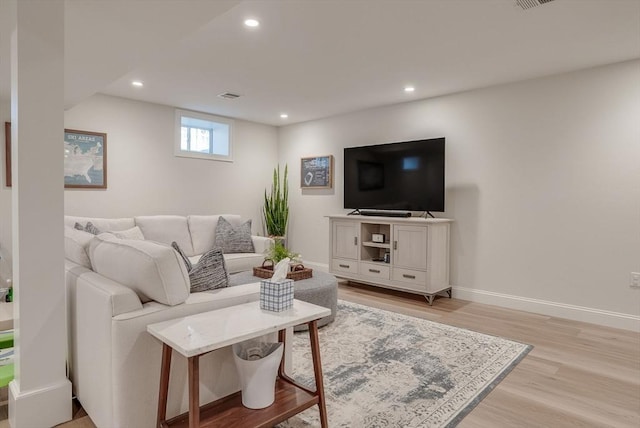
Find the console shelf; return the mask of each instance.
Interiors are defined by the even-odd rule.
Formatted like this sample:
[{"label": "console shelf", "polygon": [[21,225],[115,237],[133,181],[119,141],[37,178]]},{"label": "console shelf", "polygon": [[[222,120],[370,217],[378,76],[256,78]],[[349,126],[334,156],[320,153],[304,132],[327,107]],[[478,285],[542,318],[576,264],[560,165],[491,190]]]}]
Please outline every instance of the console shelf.
[{"label": "console shelf", "polygon": [[[330,272],[339,277],[368,284],[424,295],[430,305],[436,294],[445,291],[451,298],[451,287],[449,283],[449,253],[450,219],[400,218],[336,215],[330,217]],[[384,234],[385,243],[373,242],[372,238],[373,234]],[[386,257],[387,262],[381,262]]]},{"label": "console shelf", "polygon": [[376,248],[380,248],[389,249],[391,248],[391,246],[389,242],[385,243],[379,243],[370,241],[366,241],[361,244],[364,246]]},{"label": "console shelf", "polygon": [[[243,406],[240,392],[228,396],[200,408],[200,424],[209,428],[238,427],[271,427],[306,409],[318,404],[318,396],[313,395],[288,382],[278,379],[276,383],[275,401],[273,405],[263,409],[253,410]],[[188,411],[169,420],[161,427],[184,428],[189,428],[189,416]]]}]

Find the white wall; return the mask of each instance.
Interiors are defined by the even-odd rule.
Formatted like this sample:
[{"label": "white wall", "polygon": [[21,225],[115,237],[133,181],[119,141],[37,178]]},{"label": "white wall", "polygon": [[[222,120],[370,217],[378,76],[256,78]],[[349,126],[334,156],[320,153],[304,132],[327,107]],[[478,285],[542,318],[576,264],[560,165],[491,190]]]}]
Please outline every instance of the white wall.
[{"label": "white wall", "polygon": [[[454,219],[451,240],[451,281],[460,297],[621,326],[627,321],[639,327],[640,290],[628,288],[630,272],[640,270],[640,78],[640,60],[598,68],[375,109],[279,128],[279,160],[290,165],[291,203],[290,246],[308,261],[328,264],[328,220],[322,216],[343,212],[343,147],[445,136],[446,140],[446,212],[438,215]],[[335,158],[335,187],[328,191],[300,191],[300,157],[334,154]],[[612,316],[622,323],[602,320]]]},{"label": "white wall", "polygon": [[237,120],[235,121],[234,162],[224,162],[178,157],[174,156],[174,108],[97,94],[65,113],[65,128],[107,133],[108,188],[104,190],[65,190],[65,213],[71,215],[110,217],[161,214],[205,214],[236,213],[253,220],[253,231],[263,233],[260,212],[265,188],[270,186],[272,172],[277,163],[277,131],[275,127]]},{"label": "white wall", "polygon": [[[582,71],[359,112],[281,128],[237,121],[234,164],[173,157],[173,108],[99,95],[66,112],[65,127],[108,133],[108,189],[104,191],[65,190],[66,214],[111,217],[158,213],[237,213],[254,219],[254,231],[261,231],[260,210],[264,188],[270,185],[272,169],[278,161],[289,164],[291,219],[288,244],[308,261],[323,264],[328,262],[328,220],[322,216],[342,212],[342,153],[344,147],[442,136],[447,137],[447,211],[438,215],[453,218],[451,280],[459,297],[620,326],[609,318],[629,316],[636,326],[640,309],[640,291],[628,288],[629,272],[640,270],[640,110],[640,60]],[[300,157],[334,154],[336,159],[333,190],[299,190]],[[10,196],[3,179],[0,189],[0,245],[11,241]],[[8,103],[1,104],[2,119],[9,118]]]}]

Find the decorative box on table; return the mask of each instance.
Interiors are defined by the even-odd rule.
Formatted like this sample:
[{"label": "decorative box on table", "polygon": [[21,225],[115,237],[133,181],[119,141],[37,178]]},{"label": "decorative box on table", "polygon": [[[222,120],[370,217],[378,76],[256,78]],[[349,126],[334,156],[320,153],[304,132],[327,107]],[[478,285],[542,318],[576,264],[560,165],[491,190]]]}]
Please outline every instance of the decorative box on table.
[{"label": "decorative box on table", "polygon": [[293,306],[294,290],[294,281],[290,279],[286,279],[281,281],[272,281],[269,279],[261,280],[260,293],[260,308],[266,310],[279,312],[287,309]]}]

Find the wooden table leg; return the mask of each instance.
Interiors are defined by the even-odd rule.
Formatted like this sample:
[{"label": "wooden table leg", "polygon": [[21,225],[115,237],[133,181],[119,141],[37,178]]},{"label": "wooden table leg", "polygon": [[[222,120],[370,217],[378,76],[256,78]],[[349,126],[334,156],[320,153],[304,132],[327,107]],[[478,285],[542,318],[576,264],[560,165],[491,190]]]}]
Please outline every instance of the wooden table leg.
[{"label": "wooden table leg", "polygon": [[[283,355],[279,366],[278,375],[282,378],[286,377],[285,376],[285,365],[286,351],[285,353],[283,349]],[[286,346],[286,331],[287,330],[283,329],[278,331],[278,341],[283,344],[282,347]]]},{"label": "wooden table leg", "polygon": [[163,343],[161,366],[161,370],[157,418],[157,428],[161,427],[166,418],[166,411],[168,392],[170,373],[170,368],[172,352],[172,348],[168,345]]},{"label": "wooden table leg", "polygon": [[188,372],[189,394],[189,428],[195,428],[199,427],[200,423],[199,389],[199,356],[188,357]]},{"label": "wooden table leg", "polygon": [[315,320],[308,323],[314,371],[316,388],[319,399],[319,410],[321,426],[323,428],[327,428],[328,424],[326,407],[323,380],[318,334],[317,321]]}]

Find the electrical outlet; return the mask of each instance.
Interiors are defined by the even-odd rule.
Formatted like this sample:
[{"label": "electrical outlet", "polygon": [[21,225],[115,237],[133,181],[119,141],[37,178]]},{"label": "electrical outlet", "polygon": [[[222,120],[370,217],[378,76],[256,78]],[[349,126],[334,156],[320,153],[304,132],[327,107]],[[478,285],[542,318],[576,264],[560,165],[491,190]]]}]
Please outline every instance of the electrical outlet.
[{"label": "electrical outlet", "polygon": [[629,286],[633,288],[640,288],[640,272],[631,272],[630,277],[630,281]]}]

